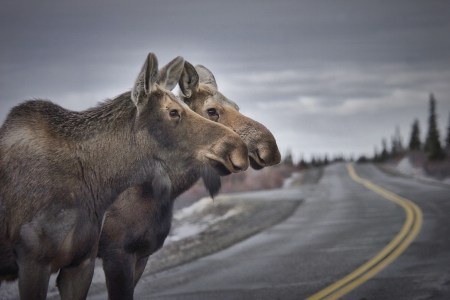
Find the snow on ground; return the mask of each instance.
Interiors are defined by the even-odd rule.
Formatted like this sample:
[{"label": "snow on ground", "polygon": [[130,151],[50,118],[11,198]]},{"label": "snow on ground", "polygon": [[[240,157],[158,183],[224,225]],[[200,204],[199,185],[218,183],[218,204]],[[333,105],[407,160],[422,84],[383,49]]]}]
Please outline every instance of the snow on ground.
[{"label": "snow on ground", "polygon": [[174,214],[173,219],[174,225],[170,233],[165,242],[166,245],[171,242],[178,241],[183,239],[200,233],[213,224],[231,217],[238,214],[242,211],[242,208],[233,208],[227,211],[224,215],[220,216],[210,213],[205,213],[205,211],[211,204],[212,206],[214,200],[209,197],[205,197],[185,208],[181,209]]},{"label": "snow on ground", "polygon": [[183,208],[179,210],[174,214],[174,218],[178,219],[182,219],[190,216],[195,213],[198,213],[204,210],[207,206],[212,204],[214,200],[212,198],[208,197],[204,197],[190,205],[190,206]]},{"label": "snow on ground", "polygon": [[[211,197],[206,197],[201,199],[189,206],[176,211],[173,217],[173,227],[164,244],[166,245],[171,242],[177,241],[200,233],[213,224],[231,217],[242,212],[242,207],[233,208],[227,211],[224,215],[220,216],[210,213],[205,213],[206,209],[212,205],[214,205],[214,201]],[[294,182],[301,180],[304,174],[303,172],[293,172],[291,176],[285,179],[283,183],[283,188],[291,188]],[[267,197],[270,191],[263,191],[262,193]],[[254,192],[256,194],[261,197],[260,193]],[[274,195],[269,195],[270,200]],[[295,197],[299,194],[296,192]],[[280,193],[277,189],[276,193]],[[249,195],[253,193],[246,193]]]},{"label": "snow on ground", "polygon": [[289,178],[284,179],[283,183],[282,188],[288,188],[292,186],[295,181],[301,180],[302,176],[303,178],[303,173],[301,172],[293,172]]},{"label": "snow on ground", "polygon": [[443,180],[439,180],[435,178],[428,176],[422,168],[417,167],[412,164],[409,157],[405,157],[399,161],[395,167],[396,170],[402,174],[409,176],[411,176],[419,179],[422,180],[433,182],[438,182],[448,184],[450,184],[450,178],[447,178]]},{"label": "snow on ground", "polygon": [[403,159],[399,161],[399,162],[396,166],[397,171],[398,171],[403,174],[405,174],[411,176],[426,177],[424,171],[420,168],[413,166],[410,161],[409,157],[404,157]]}]

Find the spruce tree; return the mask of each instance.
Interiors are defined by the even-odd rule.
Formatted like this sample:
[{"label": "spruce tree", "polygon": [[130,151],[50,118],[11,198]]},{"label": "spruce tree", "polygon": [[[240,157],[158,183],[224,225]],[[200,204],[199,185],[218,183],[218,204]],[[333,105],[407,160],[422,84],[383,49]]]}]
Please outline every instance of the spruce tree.
[{"label": "spruce tree", "polygon": [[391,156],[395,158],[399,153],[397,145],[397,142],[395,136],[392,136],[391,139],[391,153],[390,151]]},{"label": "spruce tree", "polygon": [[391,150],[391,154],[393,157],[397,157],[399,155],[403,153],[403,149],[402,138],[400,132],[400,130],[398,126],[396,126],[395,134],[392,137],[391,141],[392,145]]},{"label": "spruce tree", "polygon": [[420,134],[419,121],[418,119],[415,119],[412,126],[411,135],[409,145],[409,150],[412,151],[419,151],[421,148]]},{"label": "spruce tree", "polygon": [[293,164],[293,158],[292,153],[290,149],[289,148],[286,152],[286,153],[283,160],[283,164],[287,165],[288,166],[293,166],[294,162]]},{"label": "spruce tree", "polygon": [[303,156],[302,155],[297,165],[298,168],[303,169],[309,168],[308,167],[308,165]]},{"label": "spruce tree", "polygon": [[385,138],[383,138],[382,141],[382,151],[380,156],[380,160],[383,161],[384,161],[388,159],[389,155],[387,148],[387,142]]},{"label": "spruce tree", "polygon": [[405,152],[404,151],[403,144],[403,139],[401,135],[399,126],[396,126],[395,134],[396,144],[397,150],[401,153]]},{"label": "spruce tree", "polygon": [[438,160],[444,158],[444,153],[441,146],[437,124],[436,107],[436,101],[433,94],[430,94],[430,98],[429,103],[430,103],[429,120],[428,134],[427,135],[424,149],[427,155],[430,160]]},{"label": "spruce tree", "polygon": [[377,162],[381,161],[380,160],[380,155],[379,155],[377,146],[374,147],[374,152],[373,156],[372,161]]},{"label": "spruce tree", "polygon": [[450,151],[450,114],[449,112],[449,117],[448,121],[447,132],[446,143],[446,147],[447,151]]}]

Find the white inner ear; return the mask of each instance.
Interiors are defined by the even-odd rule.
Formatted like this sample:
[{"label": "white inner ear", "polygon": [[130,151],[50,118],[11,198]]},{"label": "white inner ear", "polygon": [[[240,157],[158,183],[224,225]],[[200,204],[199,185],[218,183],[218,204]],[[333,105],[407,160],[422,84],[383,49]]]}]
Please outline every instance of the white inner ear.
[{"label": "white inner ear", "polygon": [[198,74],[200,83],[207,84],[217,89],[217,84],[215,80],[215,78],[211,71],[210,71],[206,68],[203,66],[196,66],[195,68]]},{"label": "white inner ear", "polygon": [[140,98],[142,93],[143,93],[144,88],[143,77],[141,73],[140,75],[136,81],[131,92],[131,96],[132,100],[136,106],[137,106],[139,102],[139,98]]},{"label": "white inner ear", "polygon": [[164,88],[166,89],[169,81],[169,78],[171,74],[172,70],[174,66],[172,65],[170,66],[169,66],[162,77],[164,78],[159,78],[159,85]]}]

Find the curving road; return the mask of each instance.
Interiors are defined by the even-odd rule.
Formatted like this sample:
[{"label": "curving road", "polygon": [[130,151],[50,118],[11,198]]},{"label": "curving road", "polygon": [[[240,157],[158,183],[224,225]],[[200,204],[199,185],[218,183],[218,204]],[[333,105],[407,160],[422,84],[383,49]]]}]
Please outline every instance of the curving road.
[{"label": "curving road", "polygon": [[[319,184],[307,184],[294,191],[305,200],[293,215],[281,223],[227,249],[184,265],[143,278],[136,289],[136,299],[305,299],[337,281],[369,261],[397,235],[407,219],[404,209],[351,179],[344,164],[336,164],[326,168]],[[346,299],[450,299],[450,186],[422,182],[407,178],[387,175],[372,165],[358,165],[354,167],[360,176],[388,190],[412,201],[420,207],[423,214],[423,223],[420,233],[402,255],[372,278],[342,297]],[[280,190],[279,193],[293,193],[293,190]]]}]

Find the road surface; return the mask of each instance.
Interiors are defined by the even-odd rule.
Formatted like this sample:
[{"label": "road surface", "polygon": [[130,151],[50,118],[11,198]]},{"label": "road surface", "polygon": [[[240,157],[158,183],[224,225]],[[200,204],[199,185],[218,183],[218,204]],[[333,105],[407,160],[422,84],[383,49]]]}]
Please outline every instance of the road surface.
[{"label": "road surface", "polygon": [[[349,274],[372,259],[395,238],[402,229],[407,218],[404,208],[388,200],[351,179],[344,164],[336,164],[326,168],[320,182],[315,185],[305,185],[298,189],[299,197],[305,198],[303,204],[286,220],[248,239],[222,251],[175,268],[145,277],[136,288],[135,299],[306,299]],[[419,234],[401,255],[372,278],[343,295],[342,299],[450,299],[450,188],[444,185],[427,183],[408,178],[387,175],[372,165],[358,165],[354,167],[360,176],[380,186],[417,204],[423,215],[423,222]],[[105,294],[100,294],[97,299],[106,299]]]},{"label": "road surface", "polygon": [[[319,182],[306,178],[300,187],[237,195],[241,200],[254,201],[268,201],[279,208],[286,201],[301,200],[301,205],[285,220],[219,252],[167,270],[144,276],[136,288],[135,299],[333,299],[339,298],[364,300],[375,299],[450,299],[450,186],[386,174],[371,164],[355,165],[356,174],[352,178],[346,164],[336,164],[326,167]],[[88,299],[107,299],[107,293],[101,288],[89,295]],[[5,284],[0,290],[0,299],[15,299],[15,292],[8,294]]]}]

